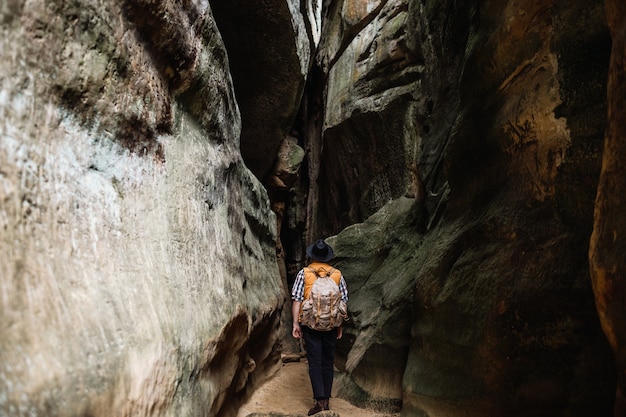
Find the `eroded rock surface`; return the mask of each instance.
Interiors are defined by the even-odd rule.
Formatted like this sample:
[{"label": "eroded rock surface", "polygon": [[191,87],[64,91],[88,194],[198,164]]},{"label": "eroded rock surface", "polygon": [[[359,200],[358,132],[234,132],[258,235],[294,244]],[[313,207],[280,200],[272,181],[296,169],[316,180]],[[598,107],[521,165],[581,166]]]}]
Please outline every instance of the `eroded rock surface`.
[{"label": "eroded rock surface", "polygon": [[606,81],[611,41],[602,2],[571,2],[567,4],[503,2],[474,3],[402,1],[370,2],[366,10],[346,0],[333,9],[321,40],[341,38],[319,54],[320,67],[327,72],[325,116],[319,147],[318,193],[309,204],[317,207],[319,216],[310,233],[312,237],[338,233],[331,241],[338,255],[337,264],[347,276],[351,294],[350,308],[354,318],[340,347],[338,392],[355,402],[387,408],[402,407],[402,415],[455,416],[459,415],[564,416],[612,415],[615,378],[613,358],[596,312],[587,259],[606,118]]},{"label": "eroded rock surface", "polygon": [[298,1],[294,0],[233,0],[229,1],[210,1],[222,36],[227,47],[238,104],[242,114],[241,150],[247,165],[261,181],[268,175],[285,135],[289,133],[297,113],[314,52],[319,41],[321,21],[321,0]]},{"label": "eroded rock surface", "polygon": [[0,317],[0,414],[42,416],[223,416],[232,415],[257,381],[279,364],[277,329],[283,295],[276,259],[276,224],[265,189],[244,165],[239,150],[241,124],[228,67],[226,51],[206,2],[143,2],[31,1],[11,2],[2,8],[2,32],[0,52],[0,268],[1,284]]},{"label": "eroded rock surface", "polygon": [[614,412],[614,416],[626,415],[626,313],[626,289],[624,247],[624,233],[626,225],[624,221],[624,162],[626,158],[626,149],[622,138],[626,129],[626,110],[623,105],[626,94],[626,9],[623,3],[618,1],[606,1],[606,13],[613,40],[608,83],[608,119],[602,169],[596,202],[595,221],[590,247],[591,273],[598,311],[602,325],[615,356],[618,379]]}]

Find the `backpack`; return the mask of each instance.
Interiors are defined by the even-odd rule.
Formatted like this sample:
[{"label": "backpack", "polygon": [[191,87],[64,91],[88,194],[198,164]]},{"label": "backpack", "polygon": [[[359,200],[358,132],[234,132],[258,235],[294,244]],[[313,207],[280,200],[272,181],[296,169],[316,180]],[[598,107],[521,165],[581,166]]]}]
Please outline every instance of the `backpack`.
[{"label": "backpack", "polygon": [[306,297],[301,306],[300,315],[299,319],[300,323],[312,329],[320,331],[328,331],[340,326],[347,317],[347,307],[345,302],[342,298],[339,284],[341,277],[341,273],[327,265],[312,265],[305,268],[305,288],[311,285]]}]

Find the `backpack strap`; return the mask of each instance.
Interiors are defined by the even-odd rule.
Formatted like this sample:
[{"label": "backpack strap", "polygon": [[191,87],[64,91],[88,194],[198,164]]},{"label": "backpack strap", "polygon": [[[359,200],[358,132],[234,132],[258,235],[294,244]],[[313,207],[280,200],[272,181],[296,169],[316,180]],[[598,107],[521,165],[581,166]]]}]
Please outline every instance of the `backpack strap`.
[{"label": "backpack strap", "polygon": [[331,277],[332,275],[336,270],[328,265],[329,270],[324,266],[320,266],[316,268],[312,267],[313,266],[309,266],[305,268],[307,269],[314,273],[318,278],[321,277]]},{"label": "backpack strap", "polygon": [[309,270],[317,275],[322,277],[327,276],[331,277],[339,284],[339,279],[341,275],[337,269],[326,263],[318,262],[313,262],[304,268]]},{"label": "backpack strap", "polygon": [[332,279],[338,286],[341,278],[341,273],[336,269],[327,264],[321,263],[313,263],[304,268],[304,299],[308,298],[310,294],[311,288],[317,279],[323,277],[328,277]]}]

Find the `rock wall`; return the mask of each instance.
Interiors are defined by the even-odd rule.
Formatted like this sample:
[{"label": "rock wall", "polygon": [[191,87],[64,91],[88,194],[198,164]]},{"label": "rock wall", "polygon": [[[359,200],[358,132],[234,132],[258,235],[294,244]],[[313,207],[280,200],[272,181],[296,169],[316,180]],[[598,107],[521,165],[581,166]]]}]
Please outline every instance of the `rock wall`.
[{"label": "rock wall", "polygon": [[240,402],[278,365],[279,345],[277,329],[284,295],[276,260],[276,221],[265,189],[244,164],[240,152],[241,119],[232,84],[227,54],[207,2],[44,1],[4,2],[1,10],[0,86],[0,416],[233,416]]},{"label": "rock wall", "polygon": [[606,1],[606,14],[613,39],[608,82],[608,119],[602,168],[596,201],[594,228],[590,248],[591,274],[597,306],[602,326],[614,353],[618,379],[614,412],[615,417],[626,414],[626,324],[625,320],[626,300],[626,290],[624,254],[624,238],[622,234],[626,225],[624,221],[624,179],[623,172],[626,155],[622,138],[626,129],[626,110],[623,105],[626,94],[626,6],[620,1]]},{"label": "rock wall", "polygon": [[[295,129],[296,119],[301,120],[303,116],[298,114],[315,51],[320,38],[321,20],[321,0],[300,1],[292,0],[238,0],[234,1],[211,1],[213,12],[228,51],[229,65],[242,121],[241,150],[245,163],[268,190],[273,211],[276,216],[277,235],[281,236],[283,223],[291,224],[286,228],[291,233],[303,220],[294,220],[294,216],[286,217],[285,208],[292,198],[291,191],[299,178],[299,171],[304,158],[304,136]],[[294,243],[295,239],[279,238],[276,249],[287,309],[283,309],[283,322],[291,321],[290,299],[287,295],[288,276],[286,258],[286,253],[300,252]],[[290,326],[282,326],[285,349],[297,349],[296,345],[290,335]]]},{"label": "rock wall", "polygon": [[[598,317],[590,278],[588,254],[607,116],[606,85],[611,43],[603,2],[436,2],[378,1],[366,2],[329,2],[316,65],[323,88],[309,89],[325,102],[317,136],[310,135],[308,212],[317,215],[308,223],[307,238],[329,235],[351,290],[350,308],[353,318],[339,349],[337,392],[355,402],[400,411],[403,416],[581,416],[614,414],[615,374],[614,359],[600,324],[609,331],[619,328],[623,304],[606,305],[607,318]],[[618,279],[600,271],[618,261],[605,259],[597,272],[596,288],[609,290],[606,300],[621,292]],[[598,216],[603,231],[617,226],[619,200],[608,197],[607,214]],[[617,74],[613,98],[620,100],[622,79]],[[619,177],[609,168],[608,185]],[[614,352],[622,352],[618,336],[613,344]]]}]

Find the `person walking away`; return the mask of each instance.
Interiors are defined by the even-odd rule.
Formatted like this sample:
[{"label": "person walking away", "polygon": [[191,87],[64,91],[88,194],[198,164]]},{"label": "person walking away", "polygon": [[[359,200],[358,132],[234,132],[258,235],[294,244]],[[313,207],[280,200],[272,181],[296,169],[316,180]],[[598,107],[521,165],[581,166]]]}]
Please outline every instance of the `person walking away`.
[{"label": "person walking away", "polygon": [[315,403],[308,412],[309,416],[330,408],[329,404],[334,376],[334,360],[336,345],[336,341],[342,337],[342,323],[347,317],[348,292],[346,282],[341,272],[327,263],[334,257],[333,249],[323,240],[318,240],[307,247],[306,252],[311,261],[308,265],[298,272],[292,290],[292,313],[293,321],[292,336],[297,339],[304,338],[308,369]]}]

